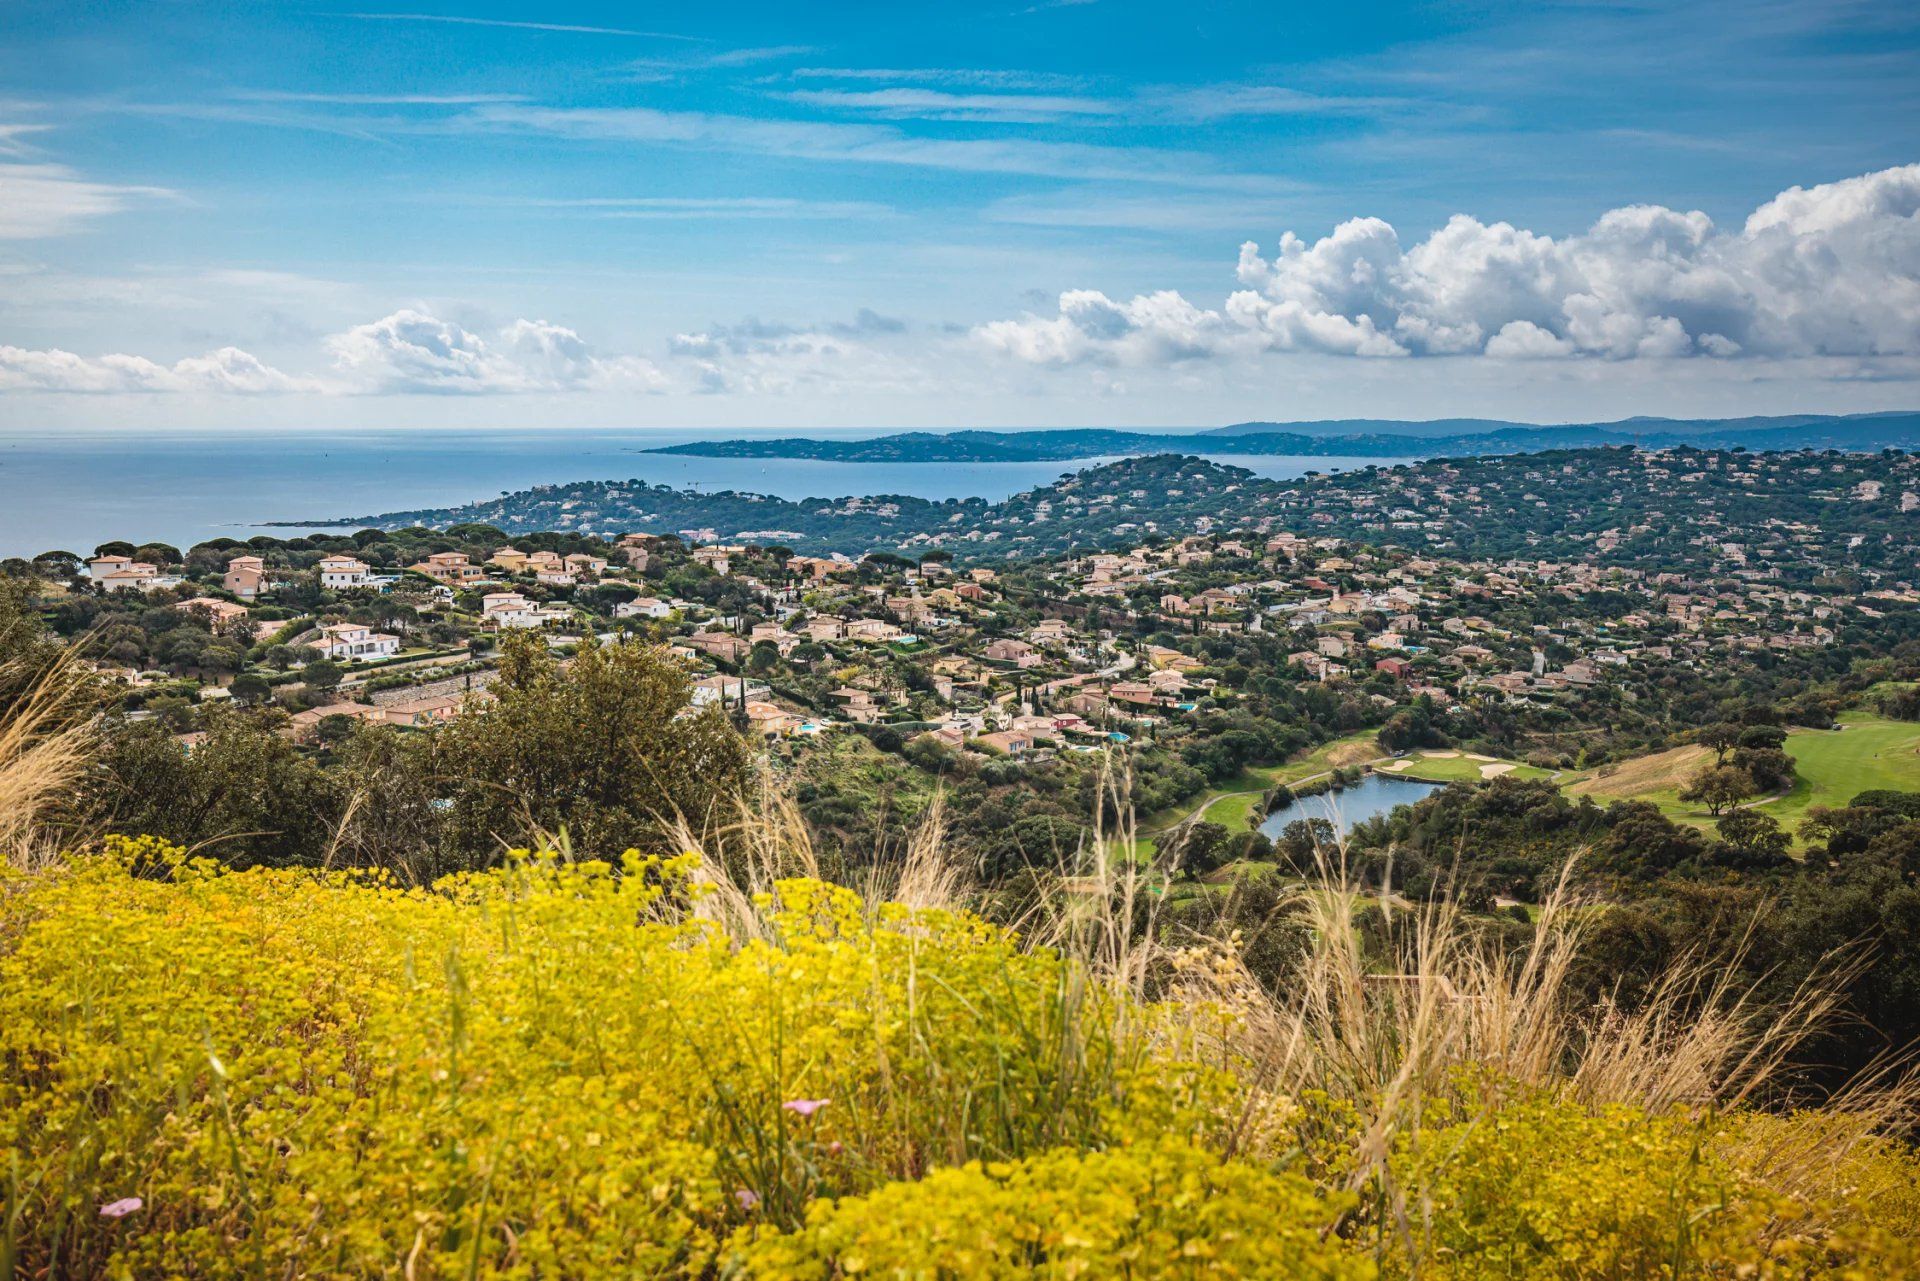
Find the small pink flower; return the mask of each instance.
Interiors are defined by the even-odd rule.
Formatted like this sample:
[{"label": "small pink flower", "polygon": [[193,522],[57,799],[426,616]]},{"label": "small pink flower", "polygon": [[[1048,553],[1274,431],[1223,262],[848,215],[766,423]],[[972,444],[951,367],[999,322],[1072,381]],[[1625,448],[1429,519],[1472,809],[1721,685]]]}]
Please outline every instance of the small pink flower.
[{"label": "small pink flower", "polygon": [[142,1198],[135,1196],[120,1199],[101,1206],[99,1212],[102,1217],[117,1219],[143,1209],[144,1203]]},{"label": "small pink flower", "polygon": [[735,1196],[736,1200],[743,1211],[750,1211],[754,1209],[760,1204],[761,1198],[754,1190],[742,1188],[736,1191]]},{"label": "small pink flower", "polygon": [[785,1102],[782,1106],[786,1110],[793,1112],[802,1117],[809,1118],[821,1109],[829,1105],[830,1099],[798,1099]]},{"label": "small pink flower", "polygon": [[829,1155],[836,1156],[840,1155],[844,1150],[842,1142],[836,1140],[829,1143],[826,1147],[826,1151]]}]

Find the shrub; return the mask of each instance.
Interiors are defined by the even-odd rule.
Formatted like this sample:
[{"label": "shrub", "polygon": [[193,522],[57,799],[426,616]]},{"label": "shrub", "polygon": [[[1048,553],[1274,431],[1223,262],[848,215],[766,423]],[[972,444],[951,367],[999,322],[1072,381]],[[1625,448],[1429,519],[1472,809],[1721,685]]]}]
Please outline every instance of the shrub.
[{"label": "shrub", "polygon": [[[969,1160],[1013,1161],[1059,1148],[1100,1148],[1151,1134],[1196,1134],[1216,1076],[1150,1057],[1103,997],[1073,982],[1057,953],[1019,950],[1011,936],[969,916],[886,906],[870,916],[850,890],[786,880],[755,915],[757,937],[728,936],[684,861],[628,858],[620,868],[525,859],[504,870],[447,879],[435,891],[399,890],[377,878],[284,871],[225,873],[145,838],[32,882],[0,886],[0,1145],[13,1154],[7,1275],[210,1275],[269,1268],[274,1274],[695,1273],[715,1266],[742,1226],[799,1226],[806,1204]],[[103,1218],[99,1208],[132,1196],[144,1205],[126,1218]],[[808,1117],[782,1105],[819,1098],[831,1101]]]},{"label": "shrub", "polygon": [[[1920,1269],[1920,1165],[1874,1131],[1901,1118],[1863,1093],[1821,1113],[1764,1115],[1745,1108],[1784,1034],[1745,1028],[1741,1011],[1668,1003],[1650,1017],[1564,1014],[1553,899],[1543,905],[1537,960],[1478,950],[1436,913],[1390,983],[1360,972],[1355,896],[1325,886],[1301,898],[1292,978],[1269,993],[1226,951],[1158,948],[1132,926],[1154,887],[1118,860],[1082,884],[1044,947],[960,911],[867,898],[815,879],[773,879],[755,896],[713,879],[693,855],[587,863],[521,853],[503,867],[405,890],[376,874],[224,870],[152,838],[109,839],[105,853],[0,879],[0,1177],[0,1276],[103,1276],[1270,1277],[1882,1277]],[[908,863],[890,891],[907,903],[951,902],[940,867]]]},{"label": "shrub", "polygon": [[749,1274],[775,1281],[810,1281],[848,1275],[977,1278],[1072,1277],[1265,1277],[1362,1279],[1378,1275],[1372,1263],[1320,1232],[1335,1212],[1304,1177],[1223,1159],[1188,1143],[1171,1140],[1104,1152],[1057,1151],[1031,1160],[941,1170],[916,1183],[894,1183],[868,1196],[815,1202],[803,1229],[758,1240],[745,1252]]},{"label": "shrub", "polygon": [[[1706,1124],[1678,1109],[1662,1114],[1616,1105],[1590,1111],[1541,1092],[1499,1102],[1491,1125],[1484,1114],[1421,1129],[1400,1139],[1401,1175],[1421,1189],[1421,1222],[1412,1228],[1413,1253],[1442,1278],[1484,1278],[1525,1276],[1828,1275],[1823,1266],[1864,1252],[1900,1274],[1920,1261],[1909,1235],[1914,1230],[1912,1180],[1920,1169],[1910,1158],[1879,1151],[1865,1162],[1853,1185],[1870,1193],[1849,1204],[1828,1204],[1835,1225],[1816,1228],[1806,1211],[1741,1168],[1739,1132],[1752,1118]],[[1873,1209],[1903,1221],[1895,1233],[1876,1228],[1862,1211]],[[1886,1204],[1904,1192],[1905,1204]]]}]

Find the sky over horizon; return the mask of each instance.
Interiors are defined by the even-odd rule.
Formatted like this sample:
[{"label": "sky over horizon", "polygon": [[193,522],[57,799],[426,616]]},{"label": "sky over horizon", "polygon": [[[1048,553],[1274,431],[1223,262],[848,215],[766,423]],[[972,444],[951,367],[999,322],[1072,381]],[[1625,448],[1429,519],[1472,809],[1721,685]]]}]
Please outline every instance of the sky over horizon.
[{"label": "sky over horizon", "polygon": [[116,427],[579,426],[691,428],[1207,425],[1251,419],[1490,416],[1546,421],[1920,408],[1920,12],[1909,3],[1459,3],[1344,6],[1055,0],[1034,4],[433,4],[27,3],[0,9],[0,429]]}]

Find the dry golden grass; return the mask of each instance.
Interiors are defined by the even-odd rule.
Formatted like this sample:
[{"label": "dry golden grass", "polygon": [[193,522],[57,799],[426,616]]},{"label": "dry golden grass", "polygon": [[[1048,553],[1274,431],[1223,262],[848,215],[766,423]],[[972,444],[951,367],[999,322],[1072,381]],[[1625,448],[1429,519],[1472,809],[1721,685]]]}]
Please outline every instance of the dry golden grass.
[{"label": "dry golden grass", "polygon": [[83,774],[94,757],[97,744],[94,694],[73,654],[66,651],[49,667],[23,680],[24,693],[8,707],[0,708],[0,859],[23,870],[42,866],[59,858],[62,846],[75,840],[73,804]]},{"label": "dry golden grass", "polygon": [[[1570,980],[1592,912],[1583,910],[1567,870],[1542,905],[1532,946],[1516,952],[1494,944],[1460,909],[1439,900],[1411,910],[1355,886],[1338,849],[1323,852],[1317,881],[1298,889],[1294,902],[1312,937],[1298,972],[1276,993],[1253,980],[1233,947],[1209,940],[1203,962],[1178,968],[1187,1004],[1197,1010],[1229,1009],[1221,1044],[1249,1065],[1245,1142],[1256,1145],[1263,1098],[1297,1099],[1314,1090],[1355,1103],[1359,1114],[1348,1185],[1382,1189],[1394,1220],[1407,1223],[1422,1193],[1399,1185],[1395,1143],[1433,1114],[1488,1116],[1517,1094],[1543,1094],[1594,1110],[1623,1105],[1656,1116],[1670,1111],[1717,1112],[1783,1102],[1776,1087],[1812,1035],[1843,1015],[1839,994],[1858,954],[1840,956],[1781,1007],[1763,1006],[1735,978],[1738,958],[1700,952],[1680,958],[1633,1010],[1577,1000]],[[1832,1191],[1849,1158],[1888,1133],[1907,1133],[1920,1117],[1920,1084],[1891,1061],[1877,1066],[1826,1103],[1827,1124],[1794,1130],[1792,1143],[1778,1143],[1764,1130],[1745,1132],[1756,1150],[1740,1154],[1748,1168],[1765,1169],[1774,1185],[1813,1197]],[[1376,911],[1386,918],[1390,957],[1384,968],[1369,955],[1360,921]]]},{"label": "dry golden grass", "polygon": [[1370,736],[1362,741],[1340,743],[1334,746],[1326,755],[1327,764],[1336,768],[1343,768],[1375,759],[1381,754],[1381,750],[1375,740]]},{"label": "dry golden grass", "polygon": [[1711,762],[1713,752],[1704,746],[1689,744],[1645,756],[1631,759],[1603,769],[1568,785],[1564,791],[1575,796],[1588,795],[1629,798],[1679,790],[1703,766]]}]

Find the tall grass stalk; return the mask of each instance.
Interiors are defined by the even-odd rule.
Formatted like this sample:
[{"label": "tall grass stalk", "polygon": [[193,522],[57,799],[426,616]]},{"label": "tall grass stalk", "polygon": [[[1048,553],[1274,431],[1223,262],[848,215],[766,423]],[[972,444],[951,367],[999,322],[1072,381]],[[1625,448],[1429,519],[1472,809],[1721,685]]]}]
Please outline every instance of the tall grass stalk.
[{"label": "tall grass stalk", "polygon": [[18,869],[31,870],[57,861],[64,847],[86,841],[85,834],[76,830],[77,816],[74,803],[81,782],[98,749],[95,694],[74,652],[65,650],[39,672],[0,671],[0,688],[22,688],[19,696],[0,708],[0,858]]}]

